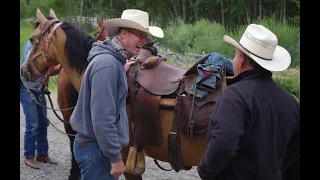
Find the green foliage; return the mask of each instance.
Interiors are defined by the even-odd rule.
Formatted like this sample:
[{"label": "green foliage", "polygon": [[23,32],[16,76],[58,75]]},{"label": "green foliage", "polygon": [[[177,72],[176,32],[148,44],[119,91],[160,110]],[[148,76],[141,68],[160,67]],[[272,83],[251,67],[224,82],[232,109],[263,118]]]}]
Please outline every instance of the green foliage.
[{"label": "green foliage", "polygon": [[274,18],[273,16],[269,18],[265,18],[255,23],[260,24],[270,29],[277,37],[278,39],[278,45],[283,47],[288,50],[291,56],[292,60],[290,68],[291,67],[295,67],[299,65],[300,63],[300,28],[296,26],[292,25],[288,24],[290,23],[284,22],[280,23],[275,20],[275,16]]},{"label": "green foliage", "polygon": [[25,18],[27,14],[27,5],[25,0],[20,0],[20,19]]},{"label": "green foliage", "polygon": [[21,58],[23,47],[26,42],[30,37],[34,30],[29,22],[24,21],[20,21],[20,60]]},{"label": "green foliage", "polygon": [[57,82],[58,76],[50,76],[49,82],[48,85],[48,89],[51,91],[56,91],[57,87]]},{"label": "green foliage", "polygon": [[25,18],[35,17],[36,12],[36,8],[39,8],[44,15],[47,16],[49,15],[49,9],[52,8],[55,10],[55,13],[59,19],[62,16],[66,16],[67,14],[67,12],[64,0],[39,0],[33,1],[31,0],[29,5],[26,4],[26,0],[20,0],[20,19]]},{"label": "green foliage", "polygon": [[273,74],[273,78],[275,82],[276,82],[287,90],[294,95],[299,98],[300,98],[300,69],[287,69],[287,70],[280,72],[274,72]]},{"label": "green foliage", "polygon": [[[215,22],[211,22],[207,20],[201,20],[197,21],[193,24],[189,24],[185,23],[180,19],[177,23],[173,24],[164,30],[165,34],[164,39],[157,39],[161,44],[175,52],[183,53],[187,52],[192,53],[204,53],[219,52],[232,60],[234,53],[234,48],[231,46],[224,43],[222,39],[224,34],[228,35],[237,41],[239,41],[247,25],[240,26],[234,31],[230,32],[226,32],[221,24]],[[300,63],[300,28],[286,23],[280,23],[273,17],[269,18],[265,18],[251,23],[261,24],[273,31],[278,38],[278,44],[288,50],[292,58],[292,62],[290,67],[297,67]]]},{"label": "green foliage", "polygon": [[180,20],[170,26],[164,30],[165,34],[164,38],[159,40],[160,44],[165,44],[166,46],[174,51],[182,53],[186,52],[195,53],[206,53],[214,51],[221,48],[222,44],[221,40],[224,33],[224,29],[222,25],[215,22],[211,23],[210,21],[202,19],[198,21],[193,24],[187,24]]},{"label": "green foliage", "polygon": [[[239,26],[234,32],[226,32],[221,24],[215,22],[211,22],[207,20],[201,20],[191,24],[184,23],[184,22],[180,20],[173,24],[164,30],[165,34],[164,39],[157,39],[162,46],[166,47],[175,52],[182,53],[181,60],[185,67],[190,67],[192,62],[194,62],[183,53],[195,53],[199,54],[206,53],[218,52],[224,55],[229,59],[233,59],[234,53],[234,47],[223,43],[222,36],[226,34],[228,35],[237,41],[239,41],[247,25]],[[291,68],[285,71],[274,73],[274,80],[291,93],[300,98],[300,28],[287,23],[279,22],[272,17],[270,18],[264,19],[250,23],[261,24],[273,31],[278,38],[278,44],[288,50],[292,58]],[[168,56],[168,62],[174,65],[174,56]]]}]

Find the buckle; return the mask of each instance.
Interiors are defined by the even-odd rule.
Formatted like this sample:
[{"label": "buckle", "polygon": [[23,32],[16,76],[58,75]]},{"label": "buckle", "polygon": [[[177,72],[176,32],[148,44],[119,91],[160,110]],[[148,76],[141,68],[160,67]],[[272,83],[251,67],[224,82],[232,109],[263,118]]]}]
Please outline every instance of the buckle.
[{"label": "buckle", "polygon": [[52,37],[52,34],[48,34],[48,37],[46,38],[46,42],[50,43],[52,39],[53,35]]},{"label": "buckle", "polygon": [[169,132],[169,134],[176,135],[178,134],[175,132]]},{"label": "buckle", "polygon": [[192,128],[194,127],[195,121],[191,121],[189,127]]}]

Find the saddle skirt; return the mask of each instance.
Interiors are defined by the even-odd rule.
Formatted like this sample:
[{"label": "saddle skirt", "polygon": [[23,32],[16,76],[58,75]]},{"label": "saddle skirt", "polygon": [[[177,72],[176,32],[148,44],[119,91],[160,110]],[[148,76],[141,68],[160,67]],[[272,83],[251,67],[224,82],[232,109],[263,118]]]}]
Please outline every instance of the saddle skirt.
[{"label": "saddle skirt", "polygon": [[173,93],[178,88],[179,84],[179,80],[182,79],[186,70],[178,68],[178,67],[171,66],[164,61],[160,60],[160,63],[154,68],[149,69],[147,68],[139,68],[138,71],[137,75],[136,80],[139,84],[152,94],[161,96],[162,95],[168,95]]}]

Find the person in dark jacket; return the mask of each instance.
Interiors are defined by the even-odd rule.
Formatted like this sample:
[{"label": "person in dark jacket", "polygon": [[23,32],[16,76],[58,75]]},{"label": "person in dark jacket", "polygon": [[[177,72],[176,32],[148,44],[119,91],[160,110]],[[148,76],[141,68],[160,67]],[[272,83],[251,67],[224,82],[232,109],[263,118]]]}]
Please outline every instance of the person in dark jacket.
[{"label": "person in dark jacket", "polygon": [[207,136],[207,149],[197,168],[199,175],[203,180],[281,180],[281,174],[297,160],[300,158],[300,106],[293,95],[292,95],[279,85],[273,81],[271,71],[282,71],[288,68],[291,62],[291,57],[287,50],[278,45],[278,40],[274,33],[273,33],[262,25],[250,24],[246,29],[239,43],[228,36],[223,37],[223,41],[236,47],[233,61],[234,75],[236,77],[227,80],[227,86],[221,95],[210,117],[210,121]]},{"label": "person in dark jacket", "polygon": [[163,37],[163,30],[157,27],[156,33],[153,28],[149,26],[149,16],[147,12],[134,9],[123,10],[121,18],[117,18],[106,21],[104,25],[107,27],[118,28],[117,34],[101,43],[95,42],[88,56],[89,64],[85,71],[79,94],[78,101],[70,119],[71,126],[77,132],[73,146],[75,159],[81,170],[81,178],[84,180],[94,180],[98,179],[109,180],[118,178],[127,169],[122,160],[121,150],[129,144],[129,135],[128,120],[126,112],[126,101],[128,89],[126,73],[131,63],[127,61],[139,53],[140,47],[147,44],[147,36],[149,33],[157,37]]}]

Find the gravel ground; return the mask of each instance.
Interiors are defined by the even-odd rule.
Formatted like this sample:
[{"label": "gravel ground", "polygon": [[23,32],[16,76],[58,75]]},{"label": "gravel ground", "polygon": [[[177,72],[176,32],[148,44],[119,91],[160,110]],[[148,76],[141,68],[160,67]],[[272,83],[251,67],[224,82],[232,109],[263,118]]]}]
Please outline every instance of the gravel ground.
[{"label": "gravel ground", "polygon": [[[71,166],[71,152],[69,146],[69,140],[67,136],[58,131],[51,125],[49,125],[48,130],[49,152],[50,157],[51,157],[59,163],[59,165],[52,165],[40,163],[39,162],[40,170],[35,170],[29,167],[24,164],[23,147],[23,139],[25,128],[25,119],[21,104],[20,105],[20,180],[67,180]],[[188,171],[181,171],[177,173],[173,170],[174,171],[167,172],[162,170],[154,163],[152,158],[146,157],[146,163],[147,165],[146,170],[143,175],[143,179],[150,180],[198,180],[200,179],[195,167]],[[48,118],[52,123],[56,127],[60,130],[64,132],[63,123],[59,121],[52,111],[48,109]],[[56,108],[57,108],[56,97],[56,92],[51,92],[51,98]],[[159,161],[159,164],[163,167],[168,169],[171,168],[169,163]],[[125,180],[124,176],[120,176],[119,180]],[[47,101],[49,106],[49,101]]]}]

